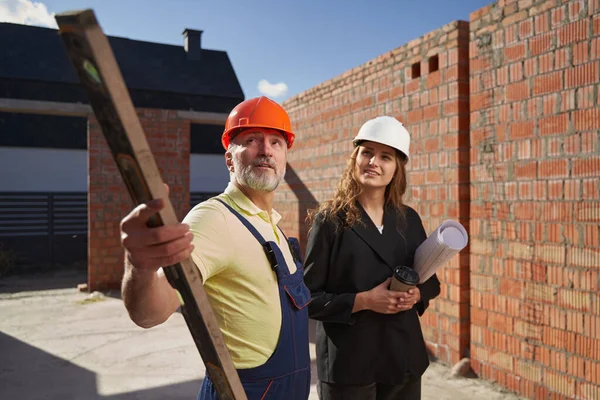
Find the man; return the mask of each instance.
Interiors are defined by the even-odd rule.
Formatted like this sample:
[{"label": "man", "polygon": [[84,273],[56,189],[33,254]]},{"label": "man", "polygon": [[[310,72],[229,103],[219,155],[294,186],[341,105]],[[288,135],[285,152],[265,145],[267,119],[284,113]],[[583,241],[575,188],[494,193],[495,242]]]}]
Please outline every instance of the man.
[{"label": "man", "polygon": [[[308,399],[310,383],[310,361],[308,347],[308,319],[306,306],[310,301],[310,294],[303,281],[303,273],[296,244],[290,245],[277,224],[281,217],[273,208],[274,191],[284,178],[287,153],[294,140],[289,117],[281,106],[264,96],[244,101],[234,108],[227,119],[222,139],[227,167],[230,172],[230,182],[223,194],[195,206],[180,224],[154,228],[145,227],[148,218],[162,208],[162,201],[153,201],[137,207],[121,223],[122,244],[126,250],[125,271],[122,288],[123,300],[131,318],[139,326],[147,328],[163,323],[180,306],[177,294],[167,281],[162,268],[185,259],[191,255],[203,278],[204,285],[225,340],[249,400],[265,398],[299,400]],[[212,382],[206,377],[198,398],[202,400],[217,399]]]}]

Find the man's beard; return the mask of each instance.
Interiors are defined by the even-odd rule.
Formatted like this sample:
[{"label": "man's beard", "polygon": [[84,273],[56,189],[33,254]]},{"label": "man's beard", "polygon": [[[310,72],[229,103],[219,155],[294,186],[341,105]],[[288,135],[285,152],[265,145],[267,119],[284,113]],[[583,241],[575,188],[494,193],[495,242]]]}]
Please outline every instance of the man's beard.
[{"label": "man's beard", "polygon": [[[237,182],[253,190],[270,192],[275,190],[283,179],[286,171],[284,166],[282,173],[278,173],[276,166],[273,160],[267,157],[260,157],[254,160],[251,165],[244,166],[234,154],[232,159],[234,166],[234,172]],[[271,175],[268,171],[264,171],[258,170],[258,166],[262,164],[266,164],[272,167],[275,174]]]}]

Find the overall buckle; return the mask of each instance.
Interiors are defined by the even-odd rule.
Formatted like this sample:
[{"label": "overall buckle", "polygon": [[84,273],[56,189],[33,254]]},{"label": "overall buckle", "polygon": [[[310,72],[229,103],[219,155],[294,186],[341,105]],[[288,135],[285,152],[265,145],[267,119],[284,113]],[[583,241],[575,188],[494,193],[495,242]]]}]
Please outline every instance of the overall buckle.
[{"label": "overall buckle", "polygon": [[270,242],[266,242],[263,246],[266,255],[268,260],[271,265],[272,269],[275,270],[278,266],[277,260],[273,249]]}]

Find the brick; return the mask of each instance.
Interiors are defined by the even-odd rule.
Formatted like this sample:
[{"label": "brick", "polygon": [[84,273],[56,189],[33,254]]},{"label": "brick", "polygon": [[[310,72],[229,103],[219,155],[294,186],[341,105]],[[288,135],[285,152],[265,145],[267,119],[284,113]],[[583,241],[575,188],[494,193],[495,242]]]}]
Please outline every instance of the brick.
[{"label": "brick", "polygon": [[558,7],[551,10],[551,28],[559,28],[565,21],[566,23],[566,16],[565,7]]},{"label": "brick", "polygon": [[590,382],[596,382],[600,383],[600,360],[584,360],[585,379]]},{"label": "brick", "polygon": [[569,115],[565,113],[563,114],[547,117],[539,119],[539,129],[540,135],[563,134],[568,131]]},{"label": "brick", "polygon": [[530,339],[538,341],[542,339],[542,331],[543,333],[542,327],[538,324],[525,321],[521,320],[515,320],[514,327],[514,333],[519,336]]},{"label": "brick", "polygon": [[538,164],[538,178],[549,178],[564,177],[568,177],[569,173],[568,168],[569,164],[567,159],[560,159],[556,160],[550,160],[540,161]]},{"label": "brick", "polygon": [[598,82],[599,78],[599,62],[594,62],[574,67],[569,69],[565,71],[565,87],[569,88],[574,87],[583,86],[594,83]]},{"label": "brick", "polygon": [[600,176],[600,157],[596,156],[597,157],[591,157],[580,159],[576,159],[572,161],[572,176],[577,177],[583,177]]},{"label": "brick", "polygon": [[576,42],[584,40],[587,38],[588,32],[589,20],[585,19],[575,22],[571,23],[562,27],[558,29],[558,46],[564,46]]},{"label": "brick", "polygon": [[567,250],[568,263],[574,266],[578,266],[588,268],[600,268],[600,250],[596,249],[584,249],[575,247]]},{"label": "brick", "polygon": [[534,121],[524,121],[522,122],[515,122],[511,124],[510,129],[510,136],[511,140],[516,140],[535,136],[535,125]]},{"label": "brick", "polygon": [[572,220],[573,216],[573,203],[557,202],[552,203],[546,203],[542,204],[540,220],[544,221],[568,221]]},{"label": "brick", "polygon": [[533,94],[537,95],[549,93],[556,92],[560,91],[562,87],[562,80],[563,82],[562,72],[556,72],[544,75],[534,78],[533,89]]},{"label": "brick", "polygon": [[517,375],[533,382],[540,383],[542,380],[542,367],[533,363],[519,360],[516,360],[516,371]]},{"label": "brick", "polygon": [[535,262],[542,262],[551,264],[564,265],[566,258],[566,252],[563,246],[559,246],[537,245],[535,248]]},{"label": "brick", "polygon": [[583,336],[580,336],[576,343],[576,354],[586,358],[590,358],[596,360],[600,360],[600,339],[596,338],[591,338]]},{"label": "brick", "polygon": [[511,101],[521,101],[529,97],[529,86],[527,80],[522,82],[514,83],[506,86],[505,96],[505,100],[510,102]]},{"label": "brick", "polygon": [[501,278],[499,285],[499,293],[506,296],[519,298],[523,298],[524,288],[524,283],[516,280],[508,279]]},{"label": "brick", "polygon": [[515,163],[514,168],[514,175],[517,180],[524,179],[531,179],[537,177],[537,162],[533,161],[529,161],[527,162],[523,162]]},{"label": "brick", "polygon": [[600,228],[596,225],[589,225],[585,227],[583,235],[583,241],[584,241],[583,245],[587,247],[600,247]]},{"label": "brick", "polygon": [[524,39],[530,37],[533,33],[533,20],[531,17],[530,19],[523,21],[518,25],[519,33],[519,37],[520,39]]},{"label": "brick", "polygon": [[581,331],[583,335],[591,337],[598,337],[598,333],[600,333],[600,316],[586,314],[583,317],[584,322],[583,323],[583,330]]},{"label": "brick", "polygon": [[600,124],[600,108],[595,108],[593,109],[588,109],[575,111],[572,116],[574,126],[575,130],[579,131],[583,131],[597,129]]},{"label": "brick", "polygon": [[494,365],[507,371],[512,371],[514,367],[514,358],[510,355],[503,352],[490,352],[488,358],[490,362]]},{"label": "brick", "polygon": [[512,62],[524,59],[526,55],[526,48],[525,43],[519,43],[509,46],[504,49],[504,56],[505,62]]},{"label": "brick", "polygon": [[576,203],[575,208],[575,217],[577,221],[586,222],[600,222],[600,202],[585,201],[587,202]]},{"label": "brick", "polygon": [[566,330],[574,332],[580,334],[584,331],[584,314],[579,313],[566,312],[567,321]]},{"label": "brick", "polygon": [[576,310],[581,311],[589,312],[591,305],[590,293],[580,292],[564,289],[560,289],[558,293],[558,304],[562,307]]},{"label": "brick", "polygon": [[503,315],[495,313],[488,313],[488,326],[493,329],[503,332],[511,332],[513,328],[512,319]]},{"label": "brick", "polygon": [[600,185],[597,180],[598,179],[584,179],[583,182],[583,197],[587,199],[599,199]]},{"label": "brick", "polygon": [[593,60],[600,58],[600,38],[597,38],[592,40],[591,45],[590,59]]},{"label": "brick", "polygon": [[581,382],[577,383],[579,388],[577,392],[581,397],[585,399],[596,399],[600,398],[600,385],[596,385],[592,383],[587,383]]},{"label": "brick", "polygon": [[523,10],[508,17],[503,19],[501,24],[505,27],[507,27],[518,22],[523,20],[527,18],[528,14],[526,10]]},{"label": "brick", "polygon": [[522,81],[523,77],[524,77],[523,72],[523,63],[519,62],[515,63],[513,63],[509,65],[509,69],[510,79],[511,82],[515,82]]},{"label": "brick", "polygon": [[555,69],[557,70],[567,68],[571,66],[569,58],[570,50],[569,48],[563,48],[555,51],[554,55],[555,57]]},{"label": "brick", "polygon": [[[555,289],[547,286],[534,283],[526,282],[525,293],[525,298],[529,300],[547,302],[551,303],[554,301],[555,293]],[[524,258],[527,259],[527,257]]]}]

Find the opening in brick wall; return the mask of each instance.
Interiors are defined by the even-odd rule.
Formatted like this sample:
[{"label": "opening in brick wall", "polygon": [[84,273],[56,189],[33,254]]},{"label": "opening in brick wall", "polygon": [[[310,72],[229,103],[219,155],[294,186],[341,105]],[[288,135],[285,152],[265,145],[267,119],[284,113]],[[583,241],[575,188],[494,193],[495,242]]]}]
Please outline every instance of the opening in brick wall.
[{"label": "opening in brick wall", "polygon": [[420,61],[416,63],[414,63],[411,68],[411,79],[415,79],[420,77],[421,75]]},{"label": "opening in brick wall", "polygon": [[439,57],[436,53],[436,55],[431,56],[428,61],[429,65],[429,73],[431,73],[437,71],[439,68]]}]

